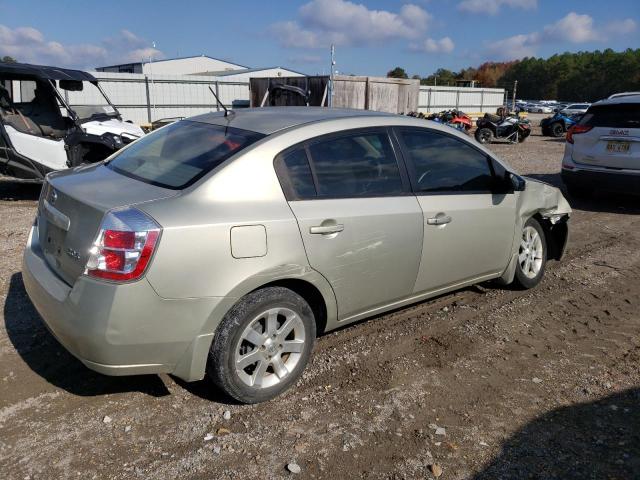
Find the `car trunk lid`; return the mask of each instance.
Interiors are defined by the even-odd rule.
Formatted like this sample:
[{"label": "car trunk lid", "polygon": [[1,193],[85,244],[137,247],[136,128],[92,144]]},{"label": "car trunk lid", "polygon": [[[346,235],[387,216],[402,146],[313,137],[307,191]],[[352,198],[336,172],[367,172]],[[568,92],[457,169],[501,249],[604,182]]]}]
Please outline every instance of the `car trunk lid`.
[{"label": "car trunk lid", "polygon": [[625,104],[594,105],[581,120],[578,124],[593,128],[586,132],[573,135],[574,144],[572,156],[575,163],[614,169],[640,170],[640,103],[627,103]]},{"label": "car trunk lid", "polygon": [[96,165],[76,170],[57,173],[48,177],[43,187],[38,210],[38,231],[42,250],[49,267],[68,284],[73,285],[78,277],[84,272],[90,249],[97,235],[104,214],[111,209],[129,206],[175,195],[179,192],[141,182],[119,174],[101,165]]}]

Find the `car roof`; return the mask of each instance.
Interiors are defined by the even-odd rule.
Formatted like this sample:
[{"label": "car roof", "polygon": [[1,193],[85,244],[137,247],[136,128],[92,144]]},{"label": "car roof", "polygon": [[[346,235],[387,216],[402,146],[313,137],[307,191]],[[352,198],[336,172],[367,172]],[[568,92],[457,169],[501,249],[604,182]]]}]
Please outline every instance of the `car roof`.
[{"label": "car roof", "polygon": [[388,113],[364,110],[317,107],[303,107],[276,107],[246,108],[235,110],[225,117],[224,112],[214,112],[192,117],[187,120],[192,121],[232,127],[256,132],[269,135],[278,131],[307,124],[337,119],[360,117],[395,117],[396,115]]},{"label": "car roof", "polygon": [[603,105],[626,104],[636,104],[640,103],[640,93],[635,95],[628,95],[605,99],[597,102],[591,105]]},{"label": "car roof", "polygon": [[610,99],[614,98],[631,96],[640,95],[640,92],[636,91],[632,91],[634,92],[622,92],[613,94],[608,97]]},{"label": "car roof", "polygon": [[7,74],[19,76],[34,76],[39,78],[55,80],[71,80],[96,82],[96,78],[92,75],[84,71],[47,66],[18,63],[10,63],[0,62],[0,74]]}]

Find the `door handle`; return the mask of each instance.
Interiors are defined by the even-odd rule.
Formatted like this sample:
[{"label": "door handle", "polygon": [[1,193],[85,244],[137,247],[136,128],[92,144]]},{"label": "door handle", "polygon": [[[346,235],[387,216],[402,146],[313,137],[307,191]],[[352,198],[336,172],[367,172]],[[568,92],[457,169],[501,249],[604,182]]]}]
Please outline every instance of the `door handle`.
[{"label": "door handle", "polygon": [[427,224],[430,225],[444,225],[449,223],[452,221],[452,217],[447,215],[439,215],[437,216],[432,218],[428,218],[427,220]]},{"label": "door handle", "polygon": [[312,234],[330,234],[342,232],[344,229],[344,224],[332,224],[330,225],[324,225],[314,226],[310,227],[309,232]]}]

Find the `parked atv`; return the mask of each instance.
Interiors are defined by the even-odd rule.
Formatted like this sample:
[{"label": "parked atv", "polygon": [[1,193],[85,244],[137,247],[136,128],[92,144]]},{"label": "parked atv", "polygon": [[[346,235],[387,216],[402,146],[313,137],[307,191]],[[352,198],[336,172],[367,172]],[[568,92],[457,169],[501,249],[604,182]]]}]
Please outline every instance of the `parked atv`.
[{"label": "parked atv", "polygon": [[0,173],[18,178],[40,181],[50,172],[101,161],[124,146],[144,135],[140,127],[122,119],[118,111],[101,88],[96,78],[83,71],[25,64],[0,62]]},{"label": "parked atv", "polygon": [[442,111],[438,113],[434,113],[426,117],[426,118],[446,125],[464,132],[468,132],[472,127],[472,122],[470,117],[460,110],[453,109],[451,110]]},{"label": "parked atv", "polygon": [[452,109],[435,113],[424,115],[426,114],[415,112],[411,112],[407,115],[418,118],[422,118],[444,124],[451,127],[466,133],[472,128],[472,121],[470,117],[460,110]]},{"label": "parked atv", "polygon": [[512,143],[521,143],[531,134],[531,126],[529,121],[518,117],[514,115],[500,116],[502,115],[493,115],[488,113],[476,121],[477,129],[475,133],[475,138],[479,143],[484,144],[491,143],[493,139],[504,139],[508,140]]},{"label": "parked atv", "polygon": [[559,137],[563,136],[568,129],[579,121],[582,116],[582,114],[567,115],[557,111],[553,116],[545,118],[539,123],[542,130],[542,134],[546,136]]}]

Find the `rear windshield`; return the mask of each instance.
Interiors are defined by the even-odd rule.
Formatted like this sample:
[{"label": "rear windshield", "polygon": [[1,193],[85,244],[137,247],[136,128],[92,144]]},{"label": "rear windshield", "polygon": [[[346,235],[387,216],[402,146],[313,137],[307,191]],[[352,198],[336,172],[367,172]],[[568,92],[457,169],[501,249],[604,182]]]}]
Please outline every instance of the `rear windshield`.
[{"label": "rear windshield", "polygon": [[619,104],[592,106],[582,118],[579,124],[595,127],[620,128],[640,128],[640,104],[626,103],[628,104]]},{"label": "rear windshield", "polygon": [[142,138],[111,159],[107,166],[117,172],[144,182],[172,189],[182,189],[192,184],[231,156],[264,137],[264,134],[229,127],[189,121],[180,121],[165,127]]}]

